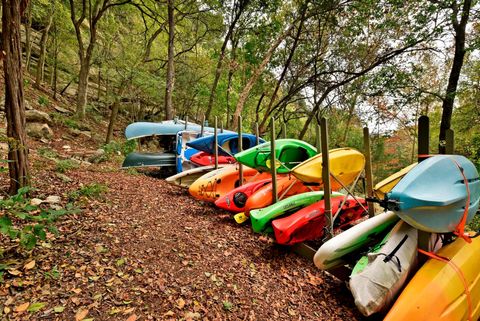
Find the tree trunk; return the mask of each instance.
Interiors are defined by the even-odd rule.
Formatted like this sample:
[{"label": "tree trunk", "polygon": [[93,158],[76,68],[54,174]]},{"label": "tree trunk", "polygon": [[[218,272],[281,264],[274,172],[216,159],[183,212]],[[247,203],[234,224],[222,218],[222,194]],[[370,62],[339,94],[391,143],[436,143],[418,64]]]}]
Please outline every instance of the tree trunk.
[{"label": "tree trunk", "polygon": [[266,67],[270,60],[273,54],[276,49],[280,44],[290,33],[294,25],[293,24],[281,34],[278,37],[273,43],[266,53],[264,58],[261,63],[255,71],[246,85],[243,90],[239,97],[233,117],[233,129],[236,129],[238,125],[238,116],[240,116],[243,109],[245,103],[251,90],[258,79]]},{"label": "tree trunk", "polygon": [[123,94],[125,85],[121,84],[121,86],[119,90],[118,95],[116,95],[114,103],[113,103],[107,131],[106,141],[105,142],[106,144],[110,143],[111,139],[112,139],[114,126],[117,118],[121,97]]},{"label": "tree trunk", "polygon": [[229,26],[227,33],[225,37],[220,51],[220,55],[217,63],[214,80],[212,86],[205,116],[207,120],[210,115],[213,106],[213,102],[215,97],[217,85],[221,75],[223,61],[225,56],[225,52],[227,47],[228,42],[232,35],[234,29],[241,15],[248,4],[249,0],[241,0],[237,11],[236,12],[233,20]]},{"label": "tree trunk", "polygon": [[[231,123],[230,118],[231,111],[230,110],[230,96],[231,92],[232,80],[235,70],[231,64],[229,69],[228,76],[227,86],[226,101],[226,108],[227,112],[226,121],[225,125],[227,129]],[[236,52],[238,45],[238,40],[233,40],[232,38],[231,45],[232,45],[231,52],[231,61],[235,63],[236,57]]]},{"label": "tree trunk", "polygon": [[9,190],[10,194],[15,194],[19,188],[29,185],[29,175],[28,152],[25,129],[25,112],[23,92],[22,58],[20,29],[21,23],[20,19],[22,11],[27,3],[26,1],[16,0],[2,0],[2,35],[4,72],[5,82],[5,106],[7,122],[7,135],[9,143],[9,149],[8,153],[9,165],[10,186]]},{"label": "tree trunk", "polygon": [[53,78],[52,82],[53,98],[56,99],[57,92],[57,88],[58,68],[58,38],[57,40],[58,35],[57,30],[58,32],[56,21],[54,24],[54,32],[53,45],[54,49],[53,54]]},{"label": "tree trunk", "polygon": [[27,23],[25,27],[26,44],[25,42],[26,48],[25,47],[26,52],[26,69],[28,73],[30,69],[31,53],[31,31],[32,17],[32,13],[33,1],[29,1],[28,5],[27,6]]},{"label": "tree trunk", "polygon": [[40,44],[40,51],[39,58],[37,62],[36,78],[35,83],[35,87],[39,88],[44,77],[44,70],[46,51],[46,46],[48,38],[49,31],[51,27],[53,20],[53,9],[52,12],[50,12],[47,24],[42,32],[42,34]]},{"label": "tree trunk", "polygon": [[167,73],[166,80],[165,103],[165,119],[168,120],[173,119],[173,109],[172,98],[174,86],[174,37],[175,33],[174,26],[175,28],[174,15],[174,0],[167,0],[168,10],[168,54]]},{"label": "tree trunk", "polygon": [[85,58],[81,60],[81,66],[79,76],[79,80],[77,94],[77,100],[76,113],[81,119],[85,119],[85,109],[87,100],[88,82],[88,78],[90,66],[90,61]]},{"label": "tree trunk", "polygon": [[442,154],[446,153],[446,132],[451,126],[451,121],[453,110],[454,101],[456,96],[457,86],[461,71],[466,50],[465,49],[465,35],[466,27],[469,17],[471,6],[471,0],[464,0],[462,9],[460,22],[457,21],[458,11],[457,3],[455,0],[453,5],[452,20],[453,28],[455,32],[455,49],[452,67],[450,73],[445,97],[442,106],[442,116],[439,135],[439,153]]}]

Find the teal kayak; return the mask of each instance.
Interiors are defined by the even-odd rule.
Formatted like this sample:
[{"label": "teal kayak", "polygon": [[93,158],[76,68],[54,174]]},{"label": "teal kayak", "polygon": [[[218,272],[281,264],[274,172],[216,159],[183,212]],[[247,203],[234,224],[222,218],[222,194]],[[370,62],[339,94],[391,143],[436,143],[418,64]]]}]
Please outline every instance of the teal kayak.
[{"label": "teal kayak", "polygon": [[[273,232],[271,225],[271,221],[281,216],[286,216],[294,213],[303,208],[323,199],[324,195],[324,191],[313,191],[291,196],[267,207],[250,211],[250,217],[253,231],[258,233],[269,232]],[[342,196],[343,194],[335,192],[331,196]]]},{"label": "teal kayak", "polygon": [[[276,141],[275,150],[277,173],[288,173],[292,168],[317,154],[316,148],[309,144],[300,140],[292,139],[280,139]],[[271,151],[271,142],[267,142],[236,154],[235,157],[238,162],[255,169],[259,171],[270,171]]]},{"label": "teal kayak", "polygon": [[[469,200],[466,224],[472,220],[479,206],[480,194],[480,182],[478,172],[472,162],[460,155],[436,155],[426,159],[410,170],[400,182],[387,195],[387,207],[393,211],[403,220],[415,228],[428,232],[445,233],[454,231],[463,217],[469,195]],[[469,194],[465,183],[465,179],[468,183]]]}]

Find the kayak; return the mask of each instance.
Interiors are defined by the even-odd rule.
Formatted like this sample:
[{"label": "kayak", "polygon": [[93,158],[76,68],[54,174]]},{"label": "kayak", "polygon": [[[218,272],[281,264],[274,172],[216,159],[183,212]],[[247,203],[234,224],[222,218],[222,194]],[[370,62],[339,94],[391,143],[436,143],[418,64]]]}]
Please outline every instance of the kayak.
[{"label": "kayak", "polygon": [[[290,175],[277,179],[277,191],[278,199],[280,200],[287,197],[299,194],[316,190],[318,191],[318,187],[313,187],[307,186],[301,181]],[[260,188],[247,199],[245,206],[245,215],[248,216],[251,210],[262,208],[266,207],[272,204],[273,200],[273,196],[272,191],[274,186],[270,183]]]},{"label": "kayak", "polygon": [[124,160],[121,168],[144,167],[174,167],[176,163],[176,157],[175,153],[161,152],[163,153],[138,152],[133,152],[128,154]]},{"label": "kayak", "polygon": [[[257,233],[270,232],[271,231],[271,221],[276,218],[281,216],[285,216],[296,212],[302,208],[323,199],[324,193],[323,191],[313,191],[291,196],[267,207],[250,211],[250,218],[253,231]],[[331,196],[339,196],[343,194],[334,192]]]},{"label": "kayak", "polygon": [[437,255],[447,259],[459,269],[467,285],[471,303],[471,313],[469,317],[469,308],[464,284],[459,273],[457,273],[451,264],[434,259],[429,259],[416,273],[402,292],[392,308],[386,316],[385,321],[423,321],[427,320],[444,321],[472,321],[480,319],[480,271],[478,263],[478,253],[480,253],[480,237],[472,239],[472,243],[467,243],[464,239],[460,238],[438,250]]},{"label": "kayak", "polygon": [[405,175],[419,163],[413,163],[388,177],[376,184],[373,191],[374,192],[374,196],[380,199],[384,199],[385,195],[392,190]]},{"label": "kayak", "polygon": [[220,208],[236,213],[243,212],[248,198],[259,189],[266,185],[271,183],[272,179],[270,178],[264,179],[248,183],[238,187],[229,192],[215,201],[215,205]]},{"label": "kayak", "polygon": [[[412,169],[405,176],[387,195],[389,209],[395,211],[400,218],[419,230],[437,233],[445,233],[454,231],[464,216],[464,210],[469,195],[468,213],[466,223],[470,222],[479,207],[480,193],[480,182],[478,173],[473,163],[463,156],[455,155],[438,155],[427,158]],[[465,178],[468,182],[469,194],[464,182]]]},{"label": "kayak", "polygon": [[[325,201],[321,200],[302,209],[287,217],[273,220],[272,225],[277,243],[285,245],[293,245],[301,242],[321,239],[324,234],[324,228],[326,223],[325,210]],[[362,198],[357,198],[358,202],[352,197],[348,196],[341,210],[334,221],[334,229],[343,229],[366,214],[365,209],[360,205],[367,206],[366,201]],[[337,212],[345,197],[331,197],[331,211],[333,216]]]},{"label": "kayak", "polygon": [[[372,249],[366,256],[362,256],[353,269],[350,277],[349,286],[353,296],[356,305],[359,310],[365,317],[385,310],[390,307],[396,297],[405,284],[410,273],[415,267],[417,255],[417,250],[418,234],[417,230],[403,221],[399,221],[383,240]],[[404,320],[411,320],[407,318]]]},{"label": "kayak", "polygon": [[[307,143],[300,140],[290,139],[280,139],[276,141],[275,150],[277,173],[288,173],[292,168],[317,154],[316,148]],[[267,142],[238,153],[235,156],[237,161],[245,165],[258,170],[259,171],[269,171],[271,166],[271,142]]]},{"label": "kayak", "polygon": [[[186,127],[184,120],[167,120],[169,121],[155,122],[136,122],[128,125],[125,130],[125,135],[127,140],[151,136],[161,136],[165,135],[170,136],[175,136],[178,132],[183,130],[196,131],[200,133],[201,129],[201,125],[189,122]],[[214,132],[214,128],[210,127],[204,127],[204,132]]]},{"label": "kayak", "polygon": [[197,150],[186,146],[186,143],[191,140],[198,138],[200,134],[195,131],[187,131],[183,130],[176,134],[176,169],[178,173],[192,168],[197,166],[192,164],[190,160],[192,155],[193,155],[199,152]]},{"label": "kayak", "polygon": [[[203,166],[214,165],[215,163],[215,159],[214,155],[201,151],[196,153],[190,157],[190,162],[198,166]],[[232,164],[236,162],[235,158],[231,156],[219,156],[218,159],[218,164]],[[192,148],[192,150],[197,150]]]},{"label": "kayak", "polygon": [[374,244],[379,241],[395,223],[399,220],[397,215],[393,212],[389,211],[377,215],[362,222],[337,235],[326,242],[318,249],[313,259],[314,263],[319,269],[326,270],[333,269],[341,266],[346,263],[346,256],[355,253],[366,246]]},{"label": "kayak", "polygon": [[[197,199],[205,201],[213,202],[230,191],[239,186],[239,168],[238,164],[230,164],[222,168],[205,174],[192,183],[189,188],[189,193]],[[254,176],[258,174],[257,170],[244,166],[243,169],[243,177],[244,183]]]},{"label": "kayak", "polygon": [[[170,184],[188,188],[188,187],[199,178],[207,173],[208,173],[216,169],[214,165],[209,165],[211,166],[206,166],[193,168],[176,174],[165,179]],[[219,168],[222,168],[227,165],[219,165]]]},{"label": "kayak", "polygon": [[[337,148],[329,151],[330,170],[332,177],[330,181],[332,190],[339,190],[343,185],[347,186],[353,182],[363,170],[365,165],[365,158],[363,154],[356,150],[351,148]],[[322,154],[319,154],[298,165],[292,169],[292,174],[302,181],[309,183],[318,183],[322,186]],[[342,184],[341,184],[334,178],[337,178]]]},{"label": "kayak", "polygon": [[[222,156],[231,156],[236,154],[239,152],[238,147],[238,133],[229,132],[231,133],[222,133],[217,135],[218,154]],[[210,136],[202,137],[187,143],[187,146],[212,155],[215,153],[214,148],[214,136]],[[245,150],[250,148],[256,146],[256,136],[251,134],[242,134],[242,148]],[[259,138],[260,143],[266,142],[263,139]]]}]

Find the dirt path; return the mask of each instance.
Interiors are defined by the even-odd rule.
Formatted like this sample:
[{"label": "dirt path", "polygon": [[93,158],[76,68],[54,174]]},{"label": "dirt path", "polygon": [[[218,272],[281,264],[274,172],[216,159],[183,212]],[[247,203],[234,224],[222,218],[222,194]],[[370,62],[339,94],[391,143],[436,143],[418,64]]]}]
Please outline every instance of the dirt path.
[{"label": "dirt path", "polygon": [[[312,263],[272,243],[265,237],[254,233],[246,226],[237,226],[228,214],[190,197],[185,190],[166,184],[163,180],[120,172],[112,173],[77,171],[68,174],[74,180],[67,185],[63,184],[51,173],[42,182],[43,188],[62,195],[82,184],[99,183],[109,186],[104,199],[86,201],[82,214],[71,215],[60,224],[61,236],[51,242],[53,246],[42,246],[34,252],[37,264],[35,268],[5,282],[1,290],[0,304],[7,302],[12,310],[8,315],[11,319],[43,319],[74,320],[75,316],[103,320],[177,320],[182,319],[229,320],[358,320],[359,316],[355,309],[351,296],[342,284],[314,267]],[[37,313],[13,312],[14,307],[26,302],[42,302],[46,305]],[[19,278],[24,283],[19,286]]]}]

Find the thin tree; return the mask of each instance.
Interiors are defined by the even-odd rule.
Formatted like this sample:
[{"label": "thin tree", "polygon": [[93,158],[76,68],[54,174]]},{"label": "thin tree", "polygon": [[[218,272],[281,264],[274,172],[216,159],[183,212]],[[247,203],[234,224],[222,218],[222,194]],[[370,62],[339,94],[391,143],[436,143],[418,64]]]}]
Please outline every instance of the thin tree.
[{"label": "thin tree", "polygon": [[167,0],[168,22],[168,53],[167,72],[166,79],[165,102],[165,119],[168,120],[173,118],[173,107],[172,98],[174,86],[175,77],[174,62],[175,53],[174,52],[175,25],[174,8],[174,0]]},{"label": "thin tree", "polygon": [[46,52],[46,48],[49,34],[51,26],[52,26],[55,8],[55,1],[52,1],[49,12],[48,11],[47,23],[42,32],[40,43],[40,52],[39,57],[37,61],[37,65],[35,85],[38,89],[39,88],[44,78],[44,71]]},{"label": "thin tree", "polygon": [[26,125],[23,89],[21,37],[20,29],[21,23],[21,17],[28,3],[28,0],[2,0],[2,54],[4,68],[5,86],[5,106],[7,122],[7,133],[9,148],[8,152],[9,166],[10,186],[9,190],[10,194],[15,194],[20,188],[28,185],[29,181],[28,151],[26,142],[25,123]]}]

